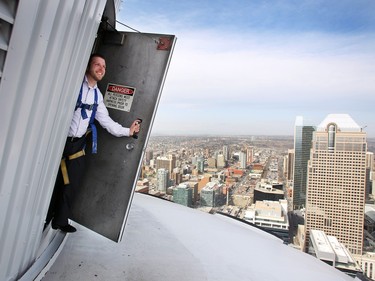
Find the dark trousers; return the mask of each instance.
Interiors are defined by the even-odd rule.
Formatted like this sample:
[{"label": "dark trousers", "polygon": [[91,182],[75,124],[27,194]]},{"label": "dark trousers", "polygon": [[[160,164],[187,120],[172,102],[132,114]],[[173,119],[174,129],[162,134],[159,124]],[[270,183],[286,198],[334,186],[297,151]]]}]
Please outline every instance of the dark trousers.
[{"label": "dark trousers", "polygon": [[68,220],[71,216],[71,205],[74,192],[80,186],[85,165],[85,157],[83,156],[70,160],[67,158],[85,148],[86,141],[85,137],[77,139],[67,138],[62,158],[66,158],[65,159],[69,180],[69,184],[65,185],[62,177],[61,166],[56,181],[52,198],[46,221],[47,225],[51,219],[53,219],[52,223],[56,225],[63,226],[68,225]]}]

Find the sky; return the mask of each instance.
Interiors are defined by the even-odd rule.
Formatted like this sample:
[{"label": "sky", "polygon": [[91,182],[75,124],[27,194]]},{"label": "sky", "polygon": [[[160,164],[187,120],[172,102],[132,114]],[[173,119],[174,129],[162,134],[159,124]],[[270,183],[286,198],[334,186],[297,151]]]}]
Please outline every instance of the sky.
[{"label": "sky", "polygon": [[[150,33],[173,34],[177,39],[152,131],[152,135],[293,135],[296,116],[302,116],[307,124],[318,125],[329,114],[349,114],[357,124],[364,128],[368,137],[375,137],[375,1],[369,0],[200,0],[193,1],[157,0],[123,0],[117,20],[141,32]],[[132,31],[121,25],[116,25],[119,30]]]}]

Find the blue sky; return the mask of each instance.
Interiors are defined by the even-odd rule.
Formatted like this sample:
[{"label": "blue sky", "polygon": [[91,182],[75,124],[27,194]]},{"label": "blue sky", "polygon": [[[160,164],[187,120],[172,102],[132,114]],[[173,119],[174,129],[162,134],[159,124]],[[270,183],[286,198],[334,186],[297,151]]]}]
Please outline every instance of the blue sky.
[{"label": "blue sky", "polygon": [[[375,137],[375,1],[371,0],[293,0],[274,1],[246,0],[228,1],[220,0],[181,1],[169,0],[123,0],[117,19],[141,32],[152,33],[172,34],[177,36],[177,41],[153,128],[152,134],[185,135],[193,134],[230,135],[292,135],[296,116],[302,116],[312,124],[318,125],[329,113],[348,113],[360,126],[365,126],[369,137]],[[128,30],[118,24],[118,30]]]}]

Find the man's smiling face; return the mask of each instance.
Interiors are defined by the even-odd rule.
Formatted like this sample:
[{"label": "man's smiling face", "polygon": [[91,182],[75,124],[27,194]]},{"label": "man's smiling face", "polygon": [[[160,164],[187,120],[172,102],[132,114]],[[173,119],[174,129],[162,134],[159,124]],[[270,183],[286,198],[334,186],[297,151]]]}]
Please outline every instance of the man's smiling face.
[{"label": "man's smiling face", "polygon": [[106,68],[106,64],[104,59],[100,57],[93,57],[91,62],[87,71],[87,75],[91,78],[97,82],[101,80],[104,77]]}]

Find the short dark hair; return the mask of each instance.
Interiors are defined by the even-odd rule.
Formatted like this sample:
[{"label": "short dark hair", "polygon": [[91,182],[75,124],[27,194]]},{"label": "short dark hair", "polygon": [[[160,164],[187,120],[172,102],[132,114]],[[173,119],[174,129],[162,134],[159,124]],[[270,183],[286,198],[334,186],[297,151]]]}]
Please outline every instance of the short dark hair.
[{"label": "short dark hair", "polygon": [[102,59],[106,60],[104,56],[102,54],[98,53],[92,53],[90,56],[87,67],[88,69],[90,65],[93,59],[93,58],[98,57],[102,58]]}]

